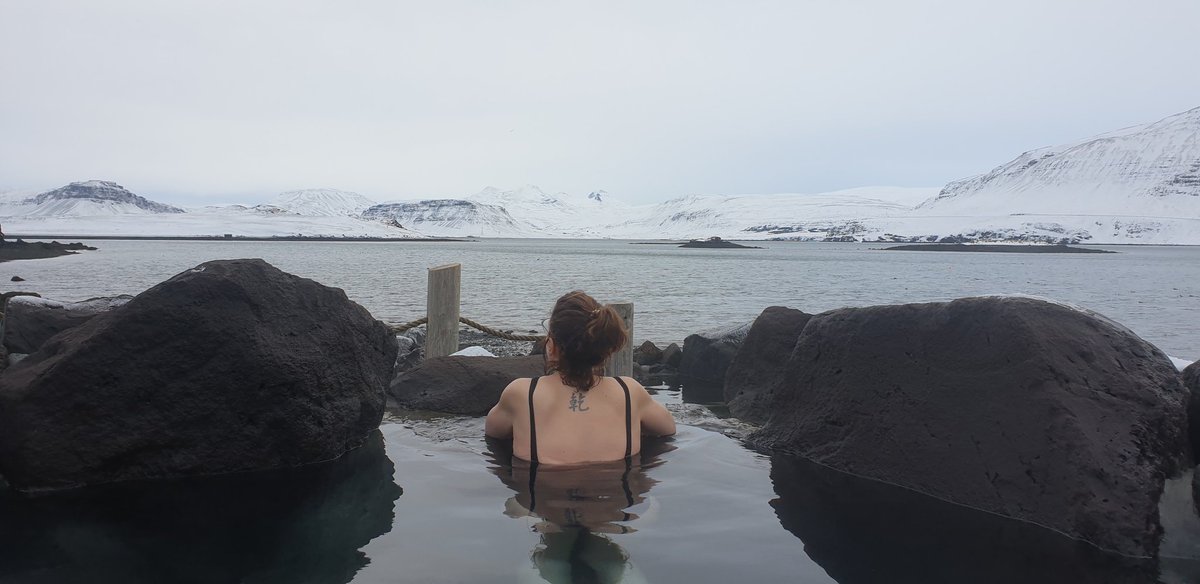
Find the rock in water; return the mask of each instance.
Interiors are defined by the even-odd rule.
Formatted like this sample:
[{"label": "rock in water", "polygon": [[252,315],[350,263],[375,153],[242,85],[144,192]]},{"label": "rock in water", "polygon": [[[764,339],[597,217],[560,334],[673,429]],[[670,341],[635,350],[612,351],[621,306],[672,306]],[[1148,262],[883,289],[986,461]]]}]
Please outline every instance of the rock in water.
[{"label": "rock in water", "polygon": [[182,477],[296,466],[336,458],[358,445],[380,423],[397,346],[393,333],[339,290],[285,273],[260,260],[226,260],[205,263],[144,291],[120,309],[100,315],[56,337],[0,377],[0,470],[14,487],[24,490],[50,489],[137,479]]},{"label": "rock in water", "polygon": [[543,355],[519,357],[449,356],[427,359],[414,368],[397,376],[390,385],[389,394],[400,407],[476,416],[485,415],[497,402],[504,388],[516,378],[542,376],[545,369]]},{"label": "rock in water", "polygon": [[1187,457],[1186,393],[1169,359],[1154,347],[1107,319],[1064,306],[1027,298],[969,298],[951,302],[844,309],[816,315],[805,326],[777,385],[768,424],[749,438],[756,445],[799,456],[845,472],[898,485],[951,502],[1042,525],[1108,550],[1132,556],[1154,556],[1161,531],[1157,506],[1165,477],[1181,468]]},{"label": "rock in water", "polygon": [[796,309],[774,306],[764,310],[754,322],[727,371],[724,389],[724,398],[732,414],[740,419],[757,423],[766,422],[774,399],[773,390],[782,380],[780,376],[802,330],[812,316]]},{"label": "rock in water", "polygon": [[678,369],[682,361],[682,350],[677,343],[670,343],[663,351],[661,360],[662,364],[672,368]]},{"label": "rock in water", "polygon": [[67,303],[33,297],[16,297],[10,300],[5,315],[4,345],[12,353],[32,353],[39,349],[47,340],[63,331],[83,324],[98,314],[112,310],[127,303],[132,297],[125,295],[108,298],[95,298],[79,302]]},{"label": "rock in water", "polygon": [[735,355],[749,331],[751,324],[747,324],[726,329],[717,329],[690,335],[685,339],[679,370],[679,374],[682,380],[684,398],[693,402],[720,402],[724,400],[724,384],[727,370]]},{"label": "rock in water", "polygon": [[636,364],[641,365],[655,365],[661,362],[663,355],[663,351],[652,342],[648,340],[633,351],[633,359]]},{"label": "rock in water", "polygon": [[[1189,427],[1192,452],[1194,456],[1200,457],[1200,361],[1195,361],[1181,372],[1183,382],[1189,393],[1190,398],[1188,408]],[[1197,504],[1200,505],[1200,499],[1197,499]]]}]

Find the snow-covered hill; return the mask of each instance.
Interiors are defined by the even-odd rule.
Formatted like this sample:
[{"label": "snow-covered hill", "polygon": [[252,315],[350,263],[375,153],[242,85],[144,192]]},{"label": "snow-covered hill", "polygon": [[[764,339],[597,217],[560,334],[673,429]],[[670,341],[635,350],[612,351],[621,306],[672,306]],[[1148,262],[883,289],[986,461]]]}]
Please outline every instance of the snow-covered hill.
[{"label": "snow-covered hill", "polygon": [[1200,216],[1200,111],[1199,107],[1150,124],[1123,129],[1070,144],[1029,151],[985,174],[951,182],[936,197],[920,206],[924,210],[946,214],[994,215],[1015,213],[1061,215],[1085,214],[1121,216]]},{"label": "snow-covered hill", "polygon": [[678,198],[652,206],[608,230],[626,237],[683,239],[708,237],[714,235],[732,239],[767,239],[781,237],[808,239],[823,239],[840,236],[849,227],[865,221],[900,216],[937,192],[931,188],[864,187],[834,192],[813,194],[697,195]]},{"label": "snow-covered hill", "polygon": [[77,182],[27,198],[7,198],[0,206],[0,216],[51,217],[76,217],[183,213],[184,209],[148,200],[131,192],[115,182],[95,180]]},{"label": "snow-covered hill", "polygon": [[868,222],[858,236],[867,239],[913,240],[960,235],[969,240],[1017,240],[1200,245],[1200,107],[1149,124],[1126,128],[1065,145],[1031,150],[987,173],[948,183],[939,194],[899,220]]},{"label": "snow-covered hill", "polygon": [[458,199],[432,199],[412,202],[386,203],[372,206],[363,212],[364,218],[410,229],[429,236],[442,237],[535,237],[539,235],[538,231],[527,223],[518,221],[502,207]]},{"label": "snow-covered hill", "polygon": [[268,212],[275,210],[280,212],[312,217],[329,216],[359,216],[367,209],[376,204],[376,202],[357,193],[333,189],[322,188],[290,191],[279,194],[267,204],[257,206]]}]

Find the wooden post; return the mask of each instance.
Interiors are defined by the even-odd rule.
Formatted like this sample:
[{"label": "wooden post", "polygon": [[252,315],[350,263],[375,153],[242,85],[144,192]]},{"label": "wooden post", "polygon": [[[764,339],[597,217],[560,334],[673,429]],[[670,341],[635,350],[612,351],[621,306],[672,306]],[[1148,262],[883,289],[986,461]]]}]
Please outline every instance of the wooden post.
[{"label": "wooden post", "polygon": [[634,304],[628,302],[610,304],[623,319],[628,335],[626,344],[609,358],[605,368],[606,376],[632,376],[633,368],[634,315]]},{"label": "wooden post", "polygon": [[461,264],[449,264],[428,269],[427,310],[428,323],[424,358],[450,355],[458,350],[459,338]]}]

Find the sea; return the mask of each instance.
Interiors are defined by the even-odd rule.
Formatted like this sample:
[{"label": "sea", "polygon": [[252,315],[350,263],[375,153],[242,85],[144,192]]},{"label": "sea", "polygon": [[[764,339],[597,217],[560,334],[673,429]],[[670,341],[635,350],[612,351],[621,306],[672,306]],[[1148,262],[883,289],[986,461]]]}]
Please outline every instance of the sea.
[{"label": "sea", "polygon": [[[1169,481],[1160,511],[1165,529],[1161,560],[1114,557],[1054,532],[748,447],[741,440],[751,429],[666,387],[654,390],[681,423],[677,437],[648,442],[631,464],[533,473],[498,444],[484,440],[482,419],[417,412],[391,412],[365,445],[335,462],[285,471],[122,486],[30,501],[0,494],[0,582],[491,583],[495,582],[766,583],[1084,582],[1184,583],[1200,578],[1200,523],[1193,509],[1190,472]],[[382,320],[402,323],[424,315],[427,268],[452,263],[462,264],[462,314],[500,328],[537,331],[559,294],[580,288],[604,300],[635,303],[635,341],[680,342],[690,333],[748,323],[766,306],[785,305],[814,313],[846,306],[939,301],[984,294],[1031,294],[1103,313],[1181,360],[1200,358],[1200,247],[1107,247],[1113,254],[887,252],[872,244],[765,242],[746,250],[683,249],[657,242],[517,240],[443,242],[96,241],[97,250],[67,257],[4,263],[0,275],[26,278],[10,287],[66,301],[137,292],[207,260],[260,257],[284,270],[340,288]]]},{"label": "sea", "polygon": [[19,276],[26,280],[9,286],[65,301],[138,292],[209,259],[261,258],[283,270],[341,289],[382,321],[400,323],[423,317],[426,311],[426,269],[453,263],[462,265],[461,315],[496,328],[537,332],[558,297],[569,290],[584,290],[604,302],[626,301],[635,304],[634,340],[681,343],[688,334],[749,323],[766,307],[780,305],[815,313],[850,306],[945,301],[968,296],[1004,294],[1030,295],[1075,305],[1106,315],[1178,359],[1200,360],[1200,247],[1106,246],[1111,254],[1043,254],[883,251],[884,244],[788,242],[756,242],[762,249],[691,249],[669,244],[615,240],[480,239],[457,242],[402,242],[84,241],[99,249],[72,256],[0,264],[0,279]]}]

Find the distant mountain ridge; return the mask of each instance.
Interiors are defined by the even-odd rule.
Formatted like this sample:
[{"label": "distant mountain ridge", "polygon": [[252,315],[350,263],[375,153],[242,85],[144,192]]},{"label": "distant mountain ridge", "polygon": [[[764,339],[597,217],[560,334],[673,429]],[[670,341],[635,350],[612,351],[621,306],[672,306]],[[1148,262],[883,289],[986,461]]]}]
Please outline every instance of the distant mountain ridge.
[{"label": "distant mountain ridge", "polygon": [[[436,236],[679,239],[703,238],[816,240],[820,241],[1120,243],[1200,245],[1200,107],[1148,124],[1135,126],[1059,146],[1031,150],[983,174],[953,181],[941,188],[867,187],[817,194],[689,195],[649,205],[629,205],[599,189],[583,194],[549,193],[532,184],[509,190],[491,187],[461,198],[432,198],[376,204],[359,194],[333,189],[310,189],[281,193],[266,204],[188,210],[149,201],[105,180],[76,183],[29,198],[19,198],[17,193],[0,196],[0,218],[12,233],[60,233],[84,221],[96,234],[118,229],[142,232],[167,229],[168,216],[203,214],[209,219],[192,221],[186,229],[210,229],[204,234],[237,232],[405,237]],[[120,221],[119,216],[154,214],[154,219]]]}]

